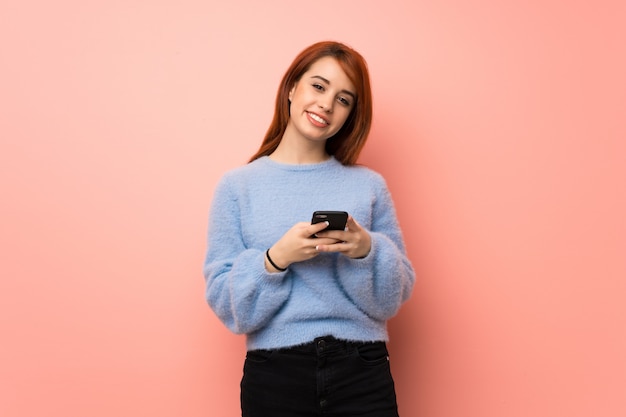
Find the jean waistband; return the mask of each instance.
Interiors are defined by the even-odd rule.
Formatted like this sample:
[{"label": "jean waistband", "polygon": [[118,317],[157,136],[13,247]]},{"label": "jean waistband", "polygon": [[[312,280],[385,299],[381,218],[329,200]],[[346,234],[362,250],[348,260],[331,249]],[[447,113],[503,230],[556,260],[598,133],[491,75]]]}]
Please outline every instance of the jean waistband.
[{"label": "jean waistband", "polygon": [[284,352],[297,352],[315,354],[319,355],[324,353],[342,351],[348,353],[362,346],[376,344],[383,344],[386,342],[380,341],[369,342],[357,341],[350,341],[338,339],[329,335],[316,338],[312,341],[304,344],[285,348],[276,349],[277,351]]}]

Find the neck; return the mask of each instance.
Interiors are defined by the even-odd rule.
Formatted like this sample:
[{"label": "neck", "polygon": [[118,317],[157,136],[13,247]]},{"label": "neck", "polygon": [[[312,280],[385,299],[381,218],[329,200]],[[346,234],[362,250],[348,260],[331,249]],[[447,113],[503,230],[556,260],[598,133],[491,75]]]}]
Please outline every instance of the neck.
[{"label": "neck", "polygon": [[325,149],[325,142],[310,143],[306,144],[302,143],[294,143],[284,136],[280,143],[274,152],[270,154],[270,158],[278,162],[290,164],[313,164],[323,162],[330,158]]}]

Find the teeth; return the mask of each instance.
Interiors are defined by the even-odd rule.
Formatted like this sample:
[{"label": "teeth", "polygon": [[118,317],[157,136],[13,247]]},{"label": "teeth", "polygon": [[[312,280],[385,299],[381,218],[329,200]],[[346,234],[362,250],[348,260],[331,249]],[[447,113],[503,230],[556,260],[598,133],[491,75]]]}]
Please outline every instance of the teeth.
[{"label": "teeth", "polygon": [[312,113],[309,113],[310,117],[316,121],[320,123],[328,124],[327,123],[325,120],[318,116]]}]

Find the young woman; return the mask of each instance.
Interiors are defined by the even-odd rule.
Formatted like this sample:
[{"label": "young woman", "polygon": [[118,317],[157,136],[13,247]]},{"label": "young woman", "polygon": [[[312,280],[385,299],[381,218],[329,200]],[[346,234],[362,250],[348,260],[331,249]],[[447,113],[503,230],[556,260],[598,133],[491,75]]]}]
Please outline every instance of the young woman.
[{"label": "young woman", "polygon": [[[302,51],[288,69],[279,87],[273,120],[259,150],[246,165],[226,173],[216,187],[209,219],[208,247],[204,268],[207,301],[217,315],[232,332],[246,335],[247,353],[241,385],[241,404],[243,417],[347,416],[378,417],[397,416],[396,396],[385,343],[388,339],[386,323],[409,297],[414,284],[414,272],[406,253],[392,200],[383,178],[372,170],[355,164],[369,133],[372,115],[372,101],[368,70],[361,55],[346,45],[335,42],[319,42]],[[315,210],[346,211],[349,216],[344,230],[326,230],[327,222],[312,224],[311,217]]]}]

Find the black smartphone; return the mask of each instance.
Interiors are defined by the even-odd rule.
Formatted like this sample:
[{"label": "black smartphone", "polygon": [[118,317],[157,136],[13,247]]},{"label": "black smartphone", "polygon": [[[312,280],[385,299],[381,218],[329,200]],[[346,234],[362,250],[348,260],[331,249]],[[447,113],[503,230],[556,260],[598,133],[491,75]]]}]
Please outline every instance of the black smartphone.
[{"label": "black smartphone", "polygon": [[315,211],[312,217],[311,224],[314,224],[327,221],[329,222],[329,226],[325,230],[345,230],[346,225],[348,217],[348,213],[344,211]]}]

